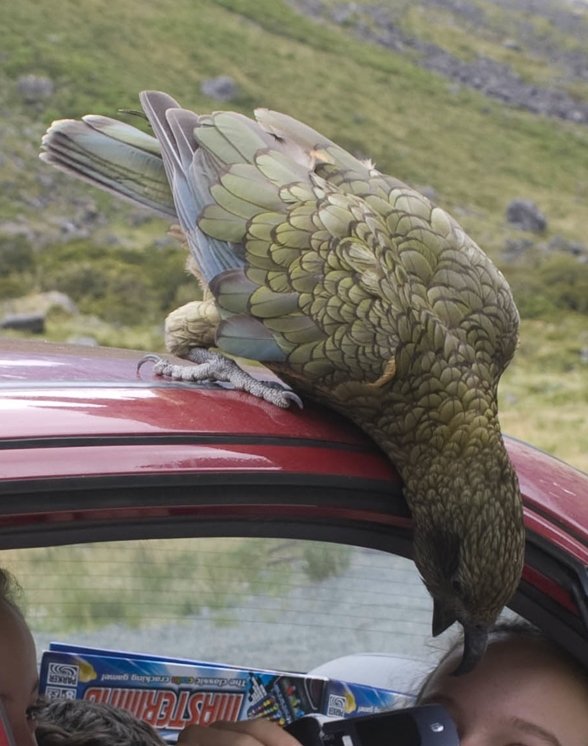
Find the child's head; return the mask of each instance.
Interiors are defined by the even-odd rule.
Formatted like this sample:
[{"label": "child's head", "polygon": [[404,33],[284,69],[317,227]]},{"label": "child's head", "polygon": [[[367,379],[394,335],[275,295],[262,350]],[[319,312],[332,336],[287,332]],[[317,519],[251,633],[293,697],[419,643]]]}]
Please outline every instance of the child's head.
[{"label": "child's head", "polygon": [[39,746],[164,746],[164,742],[150,725],[137,719],[128,712],[109,705],[82,700],[55,700],[39,708],[38,717],[37,738]]},{"label": "child's head", "polygon": [[38,678],[35,645],[30,631],[14,600],[14,595],[17,587],[15,582],[7,572],[0,568],[0,697],[17,746],[31,746],[36,744],[34,732],[36,724],[34,712],[38,696]]},{"label": "child's head", "polygon": [[461,746],[505,746],[516,743],[525,746],[548,746],[559,743],[563,746],[586,746],[588,729],[588,673],[564,651],[529,626],[506,625],[491,634],[488,649],[481,661],[473,671],[462,676],[451,676],[460,657],[459,646],[454,647],[425,682],[419,698],[420,703],[435,702],[445,705],[455,720],[460,738]]},{"label": "child's head", "polygon": [[0,698],[17,746],[58,746],[115,746],[120,743],[129,746],[160,746],[164,743],[151,726],[138,720],[128,713],[110,706],[78,701],[62,701],[40,705],[38,695],[38,679],[36,653],[33,637],[15,600],[20,587],[8,572],[0,567]]}]

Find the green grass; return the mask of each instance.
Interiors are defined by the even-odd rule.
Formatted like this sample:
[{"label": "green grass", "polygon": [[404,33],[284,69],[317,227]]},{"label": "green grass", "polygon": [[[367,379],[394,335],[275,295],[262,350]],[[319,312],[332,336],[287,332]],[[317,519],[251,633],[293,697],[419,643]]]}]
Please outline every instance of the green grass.
[{"label": "green grass", "polygon": [[254,539],[209,539],[131,541],[2,551],[2,565],[17,577],[24,593],[22,604],[29,622],[36,632],[59,634],[89,630],[112,624],[123,624],[131,628],[197,616],[208,610],[219,624],[230,624],[238,619],[239,607],[251,596],[280,597],[289,586],[308,585],[342,573],[348,567],[350,556],[349,547],[313,542]]},{"label": "green grass", "polygon": [[499,391],[500,419],[504,431],[511,435],[525,440],[588,473],[588,429],[587,424],[588,402],[588,362],[583,362],[582,350],[588,350],[588,326],[585,316],[578,314],[557,314],[550,320],[529,320],[522,322],[521,341],[513,362],[503,377]]},{"label": "green grass", "polygon": [[[113,114],[120,108],[137,106],[136,92],[147,87],[166,89],[192,108],[210,108],[211,104],[198,90],[203,78],[222,73],[234,76],[242,93],[232,106],[248,112],[255,105],[267,105],[301,117],[349,147],[372,156],[383,169],[413,183],[429,183],[437,188],[444,203],[474,205],[493,212],[503,210],[507,196],[525,192],[546,206],[558,231],[576,220],[567,215],[588,190],[588,158],[586,130],[543,120],[490,103],[476,92],[449,93],[446,81],[412,65],[409,61],[371,45],[356,41],[339,29],[316,25],[274,0],[211,0],[147,3],[131,0],[114,5],[105,0],[82,3],[81,10],[72,2],[38,4],[25,0],[12,9],[0,32],[0,43],[7,53],[3,71],[9,79],[28,72],[46,72],[56,81],[56,93],[44,111],[33,113],[36,121],[46,125],[52,117],[77,116],[90,111]],[[579,174],[570,184],[570,173]]]}]

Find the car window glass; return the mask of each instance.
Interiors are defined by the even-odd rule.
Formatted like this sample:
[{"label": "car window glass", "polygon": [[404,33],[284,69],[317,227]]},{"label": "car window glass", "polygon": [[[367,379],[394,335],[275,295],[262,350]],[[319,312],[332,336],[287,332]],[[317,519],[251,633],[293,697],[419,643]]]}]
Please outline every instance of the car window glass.
[{"label": "car window glass", "polygon": [[353,653],[385,653],[424,659],[437,656],[444,642],[430,643],[431,602],[413,563],[405,558],[356,547],[306,541],[222,538],[114,542],[3,551],[3,562],[16,576],[24,588],[24,610],[41,652],[51,640],[273,669],[310,670],[326,661]]}]

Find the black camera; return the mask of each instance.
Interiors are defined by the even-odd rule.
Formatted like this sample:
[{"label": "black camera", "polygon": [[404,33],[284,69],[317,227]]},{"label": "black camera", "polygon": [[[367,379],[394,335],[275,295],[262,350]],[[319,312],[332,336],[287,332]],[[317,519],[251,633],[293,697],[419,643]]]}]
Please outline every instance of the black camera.
[{"label": "black camera", "polygon": [[304,716],[284,728],[305,746],[459,746],[459,739],[455,725],[446,710],[441,705],[430,704],[409,708],[343,719],[329,720],[319,716]]}]

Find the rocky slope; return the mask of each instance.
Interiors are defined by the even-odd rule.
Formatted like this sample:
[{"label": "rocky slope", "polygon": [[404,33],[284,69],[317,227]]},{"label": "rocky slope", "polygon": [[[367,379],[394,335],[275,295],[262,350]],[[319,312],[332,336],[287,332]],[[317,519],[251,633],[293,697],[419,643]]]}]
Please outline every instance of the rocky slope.
[{"label": "rocky slope", "polygon": [[[292,6],[316,19],[344,26],[360,38],[412,57],[416,63],[443,76],[457,85],[475,89],[494,99],[536,113],[588,125],[588,8],[585,3],[544,0],[491,0],[482,4],[476,0],[424,0],[412,5],[402,2],[334,2],[330,0],[289,0]],[[429,33],[418,34],[419,26],[415,22],[415,6],[423,22],[430,16],[433,24],[440,20],[439,40],[435,43],[426,38]],[[450,45],[459,36],[460,48]],[[447,27],[447,44],[443,38],[443,26]]]}]

